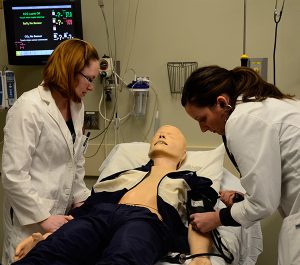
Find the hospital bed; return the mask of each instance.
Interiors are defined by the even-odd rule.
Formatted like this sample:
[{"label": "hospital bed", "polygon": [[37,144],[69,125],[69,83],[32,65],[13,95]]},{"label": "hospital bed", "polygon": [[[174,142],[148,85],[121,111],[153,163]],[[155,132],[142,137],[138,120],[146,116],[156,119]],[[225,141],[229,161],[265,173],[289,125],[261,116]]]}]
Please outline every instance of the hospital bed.
[{"label": "hospital bed", "polygon": [[[236,177],[223,167],[225,150],[223,144],[212,150],[206,151],[188,151],[186,159],[179,170],[191,170],[196,171],[198,176],[204,176],[212,179],[213,183],[213,187],[217,192],[221,189],[234,190],[244,192],[238,178]],[[247,229],[239,227],[219,227],[218,230],[222,238],[222,241],[234,256],[234,261],[230,264],[237,265],[251,265],[256,264],[257,259],[262,250],[262,236],[260,223],[256,223]],[[149,161],[148,155],[149,147],[149,143],[137,142],[131,143],[123,143],[115,146],[103,162],[99,169],[99,177],[97,182],[103,178],[117,172],[138,167],[145,164]],[[213,256],[211,259],[213,265],[223,265],[227,264],[222,258]],[[215,206],[221,208],[226,206],[219,200]],[[171,265],[167,262],[160,262],[155,265]],[[187,265],[189,262],[188,260],[183,264]]]}]

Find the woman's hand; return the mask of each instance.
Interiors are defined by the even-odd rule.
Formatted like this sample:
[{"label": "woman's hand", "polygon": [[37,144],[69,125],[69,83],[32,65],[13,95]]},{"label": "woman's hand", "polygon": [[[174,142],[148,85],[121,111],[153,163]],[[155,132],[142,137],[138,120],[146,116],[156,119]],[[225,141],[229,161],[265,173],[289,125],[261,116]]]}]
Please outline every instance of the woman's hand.
[{"label": "woman's hand", "polygon": [[45,232],[49,232],[53,233],[63,225],[74,218],[70,215],[52,215],[45,220],[39,223],[42,228]]},{"label": "woman's hand", "polygon": [[85,203],[83,202],[77,202],[79,203],[74,203],[72,207],[73,208],[75,208],[79,207]]},{"label": "woman's hand", "polygon": [[197,213],[190,215],[190,223],[193,229],[193,230],[198,231],[202,233],[207,233],[221,225],[221,222],[219,216],[219,211],[214,211],[216,212],[211,212]]},{"label": "woman's hand", "polygon": [[226,191],[221,191],[219,192],[220,196],[220,200],[228,207],[231,207],[232,206],[234,202],[233,200],[235,196],[236,192],[237,193],[243,196],[244,196],[244,194],[240,192],[231,190],[224,190]]}]

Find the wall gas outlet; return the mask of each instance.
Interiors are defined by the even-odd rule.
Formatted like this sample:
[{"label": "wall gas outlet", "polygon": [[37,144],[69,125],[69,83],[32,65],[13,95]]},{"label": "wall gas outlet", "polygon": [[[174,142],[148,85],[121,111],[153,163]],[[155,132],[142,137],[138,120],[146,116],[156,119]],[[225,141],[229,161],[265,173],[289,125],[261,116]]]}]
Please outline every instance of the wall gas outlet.
[{"label": "wall gas outlet", "polygon": [[99,130],[99,112],[97,111],[85,111],[84,118],[84,129],[97,130]]},{"label": "wall gas outlet", "polygon": [[266,81],[267,81],[267,74],[268,58],[249,58],[248,63],[248,67],[252,68],[254,70]]}]

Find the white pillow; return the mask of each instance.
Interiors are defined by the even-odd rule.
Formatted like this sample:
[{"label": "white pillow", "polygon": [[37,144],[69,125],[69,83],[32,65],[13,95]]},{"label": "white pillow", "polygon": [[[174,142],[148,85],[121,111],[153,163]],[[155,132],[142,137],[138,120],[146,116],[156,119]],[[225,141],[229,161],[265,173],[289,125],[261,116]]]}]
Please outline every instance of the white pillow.
[{"label": "white pillow", "polygon": [[[149,161],[148,152],[150,147],[149,143],[139,142],[134,142],[130,143],[122,143],[115,146],[107,157],[103,162],[99,169],[100,174],[97,182],[106,177],[114,173],[121,171],[135,168],[145,164]],[[223,165],[225,150],[224,145],[222,144],[213,150],[203,151],[188,151],[186,159],[180,168],[180,170],[187,170],[196,171],[197,175],[209,178],[213,180],[213,188],[218,192],[221,184],[223,171]]]},{"label": "white pillow", "polygon": [[114,147],[106,158],[103,162],[99,169],[100,174],[98,180],[99,181],[105,177],[106,177],[120,171],[131,169],[138,167],[145,164],[149,161],[148,153],[150,144],[142,142],[134,142],[130,143],[122,143],[115,146]]},{"label": "white pillow", "polygon": [[223,167],[225,151],[224,144],[220,144],[217,148],[211,150],[205,151],[188,151],[186,160],[185,160],[180,169],[181,170],[187,169],[188,170],[196,171],[198,176],[201,176],[209,178],[213,181],[212,187],[218,192],[219,192],[223,174]]}]

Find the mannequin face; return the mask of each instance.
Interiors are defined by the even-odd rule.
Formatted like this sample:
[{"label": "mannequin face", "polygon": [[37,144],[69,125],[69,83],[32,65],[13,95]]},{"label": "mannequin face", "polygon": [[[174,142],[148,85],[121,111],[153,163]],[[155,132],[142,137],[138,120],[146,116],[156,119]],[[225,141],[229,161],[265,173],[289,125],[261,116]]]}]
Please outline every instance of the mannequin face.
[{"label": "mannequin face", "polygon": [[179,129],[173,126],[166,125],[159,128],[156,133],[152,139],[150,146],[149,156],[153,161],[156,158],[161,158],[165,157],[171,159],[178,164],[184,160],[186,156],[186,142],[185,138]]}]

